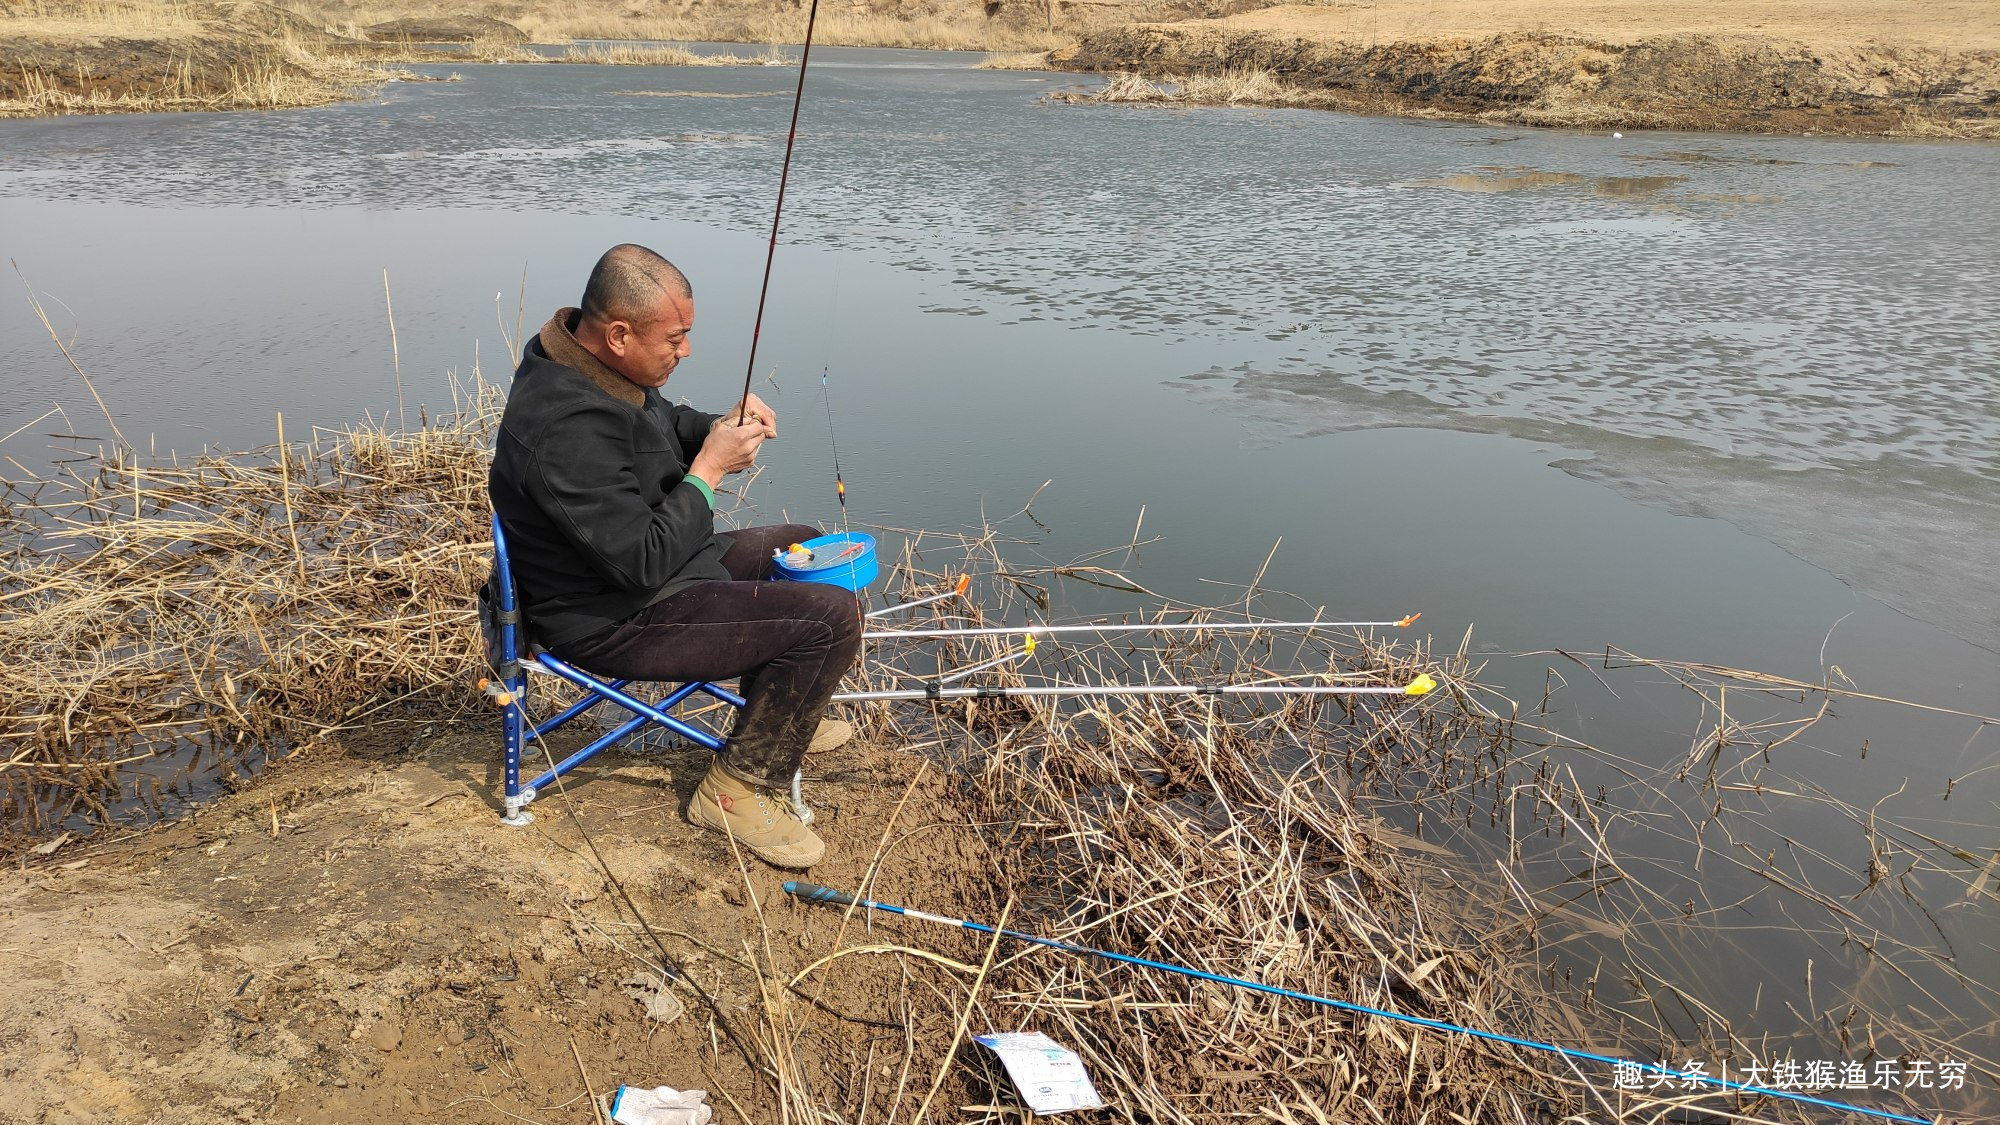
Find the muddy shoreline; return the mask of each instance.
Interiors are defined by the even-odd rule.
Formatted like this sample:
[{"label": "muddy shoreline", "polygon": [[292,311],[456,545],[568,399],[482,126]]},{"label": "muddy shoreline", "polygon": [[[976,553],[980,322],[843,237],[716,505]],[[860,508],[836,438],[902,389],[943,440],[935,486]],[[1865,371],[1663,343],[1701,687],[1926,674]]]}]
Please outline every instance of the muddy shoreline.
[{"label": "muddy shoreline", "polygon": [[[12,999],[0,1008],[0,1053],[13,1086],[0,1121],[590,1121],[588,1098],[624,1083],[708,1089],[724,1120],[777,1120],[777,1108],[736,1039],[755,1055],[773,988],[823,952],[843,923],[840,912],[796,905],[779,891],[785,875],[753,861],[741,868],[722,839],[687,825],[679,813],[707,761],[705,749],[627,756],[569,794],[589,843],[554,798],[537,804],[538,822],[520,830],[499,825],[490,775],[497,760],[491,731],[469,722],[406,750],[349,743],[271,768],[254,783],[172,824],[120,839],[77,841],[0,876]],[[912,757],[858,742],[820,762],[814,791],[831,855],[815,875],[833,885],[859,885],[873,860],[878,896],[966,909],[966,888],[990,878],[984,843],[947,805],[947,780]],[[928,1083],[950,1034],[943,1007],[904,1007],[909,971],[892,956],[852,956],[830,966],[823,997],[787,994],[829,1071],[850,1067],[849,1049],[877,1035],[919,1044],[910,1062]],[[634,992],[655,951],[589,853],[592,843],[687,977],[670,990],[685,1012],[670,1022],[653,1021]],[[917,945],[977,957],[947,935],[922,934]],[[896,926],[876,922],[876,942],[904,941]]]}]

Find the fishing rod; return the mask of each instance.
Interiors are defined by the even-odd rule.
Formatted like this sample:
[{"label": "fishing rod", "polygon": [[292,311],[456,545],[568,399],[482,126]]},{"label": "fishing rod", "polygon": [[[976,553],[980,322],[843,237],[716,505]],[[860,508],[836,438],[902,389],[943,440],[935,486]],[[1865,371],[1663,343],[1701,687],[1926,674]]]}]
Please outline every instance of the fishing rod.
[{"label": "fishing rod", "polygon": [[747,408],[761,328],[776,249],[779,227],[793,153],[806,73],[816,20],[818,0],[811,0],[797,84],[780,179],[757,310],[753,326],[753,334],[737,425],[743,425],[747,414]]},{"label": "fishing rod", "polygon": [[1689,1082],[1697,1082],[1753,1095],[1773,1097],[1913,1125],[1937,1125],[1933,1119],[1904,1115],[1804,1094],[1757,1086],[1691,1071],[1681,1072],[1656,1064],[1649,1064],[1420,1017],[1212,973],[1177,964],[1151,960],[865,899],[812,883],[788,881],[782,886],[786,893],[809,903],[860,907],[985,934],[1001,936],[1074,954],[1094,957],[1295,1000],[1300,1000],[1350,1012],[1560,1055],[1567,1058],[1602,1063]]},{"label": "fishing rod", "polygon": [[[892,701],[1113,696],[1241,696],[1262,695],[1421,696],[1435,690],[1437,683],[1427,674],[1421,674],[1401,686],[1359,686],[1274,683],[1266,684],[1152,684],[1130,685],[1062,685],[1011,687],[977,686],[955,687],[934,681],[922,688],[834,693],[832,702]],[[1018,658],[1018,654],[991,663],[999,663]]]},{"label": "fishing rod", "polygon": [[[1021,635],[1042,636],[1065,633],[1160,632],[1225,632],[1271,630],[1311,630],[1372,627],[1408,627],[1421,617],[1421,612],[1395,620],[1375,621],[1351,621],[1115,623],[920,629],[886,629],[864,632],[863,640],[899,638],[930,638]],[[948,593],[922,600],[926,602],[943,599]],[[899,609],[923,603],[914,602],[893,608]]]}]

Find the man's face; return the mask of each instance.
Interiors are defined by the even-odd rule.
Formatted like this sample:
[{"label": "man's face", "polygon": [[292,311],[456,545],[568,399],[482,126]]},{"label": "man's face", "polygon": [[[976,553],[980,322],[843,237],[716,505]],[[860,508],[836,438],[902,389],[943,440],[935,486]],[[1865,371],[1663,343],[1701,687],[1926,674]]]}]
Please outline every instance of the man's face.
[{"label": "man's face", "polygon": [[694,316],[693,299],[668,293],[662,296],[649,322],[639,326],[616,320],[607,330],[606,341],[616,361],[610,364],[623,376],[639,386],[656,388],[664,385],[680,360],[691,354],[691,338]]}]

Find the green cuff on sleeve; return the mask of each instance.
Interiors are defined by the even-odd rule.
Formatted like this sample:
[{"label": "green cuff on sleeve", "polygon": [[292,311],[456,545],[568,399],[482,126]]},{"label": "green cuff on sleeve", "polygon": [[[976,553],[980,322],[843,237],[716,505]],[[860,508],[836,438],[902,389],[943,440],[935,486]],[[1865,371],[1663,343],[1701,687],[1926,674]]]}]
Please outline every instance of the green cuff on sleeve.
[{"label": "green cuff on sleeve", "polygon": [[713,510],[715,503],[714,492],[705,480],[690,473],[684,477],[684,482],[694,485],[703,495],[710,509]]}]

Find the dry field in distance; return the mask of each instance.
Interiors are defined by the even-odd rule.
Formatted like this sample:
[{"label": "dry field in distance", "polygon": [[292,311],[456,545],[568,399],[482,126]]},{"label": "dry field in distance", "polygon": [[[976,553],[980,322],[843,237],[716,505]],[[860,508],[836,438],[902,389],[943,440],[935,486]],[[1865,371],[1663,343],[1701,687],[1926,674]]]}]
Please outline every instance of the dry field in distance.
[{"label": "dry field in distance", "polygon": [[[865,7],[829,5],[820,12],[814,39],[823,44],[985,51],[988,66],[1088,70],[1127,76],[1093,100],[1142,103],[1300,106],[1529,125],[1956,137],[2000,137],[2000,7],[1957,0],[1785,0],[1641,2],[1637,0],[1382,0],[1259,7],[1256,0],[920,0]],[[615,49],[589,45],[551,56],[522,46],[589,41],[796,43],[804,36],[805,8],[761,2],[497,1],[470,4],[229,0],[0,0],[0,115],[304,106],[351,98],[408,74],[398,64],[436,61],[742,65],[767,59],[702,59],[671,47]]]}]

